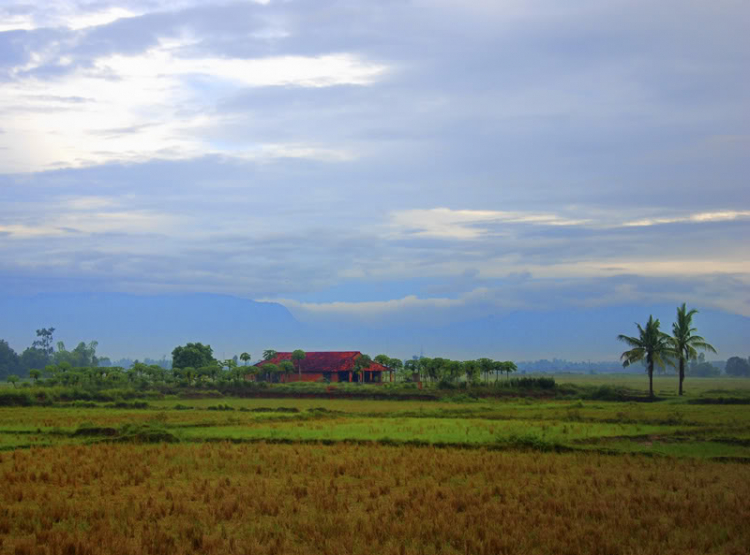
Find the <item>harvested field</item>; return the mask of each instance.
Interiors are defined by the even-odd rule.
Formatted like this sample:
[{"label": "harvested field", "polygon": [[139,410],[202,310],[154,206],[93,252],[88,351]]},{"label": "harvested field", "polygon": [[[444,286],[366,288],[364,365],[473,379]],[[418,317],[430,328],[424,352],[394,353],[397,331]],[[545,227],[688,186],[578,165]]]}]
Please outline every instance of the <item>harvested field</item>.
[{"label": "harvested field", "polygon": [[107,444],[42,448],[0,454],[0,473],[4,486],[0,493],[0,553],[28,554],[253,553],[425,553],[556,553],[561,554],[700,553],[745,554],[750,543],[750,465],[579,453],[571,454],[518,453],[405,447],[338,445],[331,446],[199,444],[195,445],[135,445]]}]

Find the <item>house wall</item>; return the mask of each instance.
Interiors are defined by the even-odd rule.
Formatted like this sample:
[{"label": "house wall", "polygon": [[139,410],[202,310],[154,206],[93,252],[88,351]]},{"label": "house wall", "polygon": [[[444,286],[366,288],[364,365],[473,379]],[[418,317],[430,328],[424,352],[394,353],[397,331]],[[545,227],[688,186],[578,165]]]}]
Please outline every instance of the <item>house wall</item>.
[{"label": "house wall", "polygon": [[306,382],[315,382],[323,379],[323,374],[317,373],[302,373],[301,380],[299,373],[294,373],[284,377],[283,380],[286,383],[301,381]]},{"label": "house wall", "polygon": [[[285,383],[298,382],[296,381],[311,382],[322,381],[325,377],[323,373],[308,373],[302,372],[301,381],[299,373],[290,374],[290,375],[282,378]],[[375,371],[373,372],[367,372],[368,375],[366,379],[367,383],[378,383],[382,382],[382,371]],[[339,372],[330,372],[330,382],[339,382]],[[352,382],[356,382],[356,376],[352,375]],[[370,381],[370,374],[372,374],[372,381]]]}]

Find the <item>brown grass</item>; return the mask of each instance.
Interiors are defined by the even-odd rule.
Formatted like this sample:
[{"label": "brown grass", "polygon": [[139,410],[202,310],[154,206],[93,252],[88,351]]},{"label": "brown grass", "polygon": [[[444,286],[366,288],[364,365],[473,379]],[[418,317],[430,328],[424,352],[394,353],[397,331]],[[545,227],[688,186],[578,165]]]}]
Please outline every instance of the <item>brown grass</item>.
[{"label": "brown grass", "polygon": [[406,447],[218,444],[153,446],[100,444],[88,446],[69,446],[0,453],[0,553],[65,555],[84,554],[340,554],[363,553],[424,554],[451,553],[470,554],[539,553],[572,554],[699,553],[746,554],[750,539],[750,465],[588,454],[553,454],[468,451]]}]

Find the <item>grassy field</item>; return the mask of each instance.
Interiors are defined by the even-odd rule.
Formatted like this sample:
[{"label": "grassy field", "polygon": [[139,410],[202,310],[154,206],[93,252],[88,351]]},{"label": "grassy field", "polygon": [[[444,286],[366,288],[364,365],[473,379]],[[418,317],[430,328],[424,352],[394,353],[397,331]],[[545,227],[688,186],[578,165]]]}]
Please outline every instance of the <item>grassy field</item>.
[{"label": "grassy field", "polygon": [[640,453],[686,457],[750,458],[750,411],[746,405],[692,404],[689,399],[669,400],[656,403],[514,399],[479,400],[467,403],[330,399],[168,399],[149,401],[147,409],[115,409],[89,403],[88,408],[66,407],[0,408],[0,450],[37,445],[83,444],[124,439],[138,430],[172,435],[175,440],[193,442],[229,440],[235,442],[267,440],[309,442],[363,441],[389,444],[411,443],[501,448],[526,447],[547,450],[599,450],[603,452]]},{"label": "grassy field", "polygon": [[[685,398],[664,395],[658,402],[620,402],[531,397],[473,398],[465,395],[437,401],[391,400],[149,397],[137,403],[138,408],[116,408],[112,402],[59,402],[51,406],[0,407],[0,554],[278,553],[480,553],[745,554],[750,541],[750,409],[744,400],[748,390],[744,380],[693,380]],[[608,383],[598,376],[575,376],[578,386],[635,388],[646,380],[627,376]],[[741,403],[720,405],[721,398]]]},{"label": "grassy field", "polygon": [[[648,389],[648,376],[644,373],[602,374],[591,375],[581,374],[556,374],[552,375],[558,384],[571,384],[579,386],[605,386],[624,387],[646,393]],[[721,377],[709,378],[693,377],[688,375],[684,383],[686,397],[702,396],[714,394],[729,394],[743,396],[750,396],[750,379],[745,378]],[[677,397],[678,391],[678,380],[677,375],[654,375],[654,392],[661,397]]]}]

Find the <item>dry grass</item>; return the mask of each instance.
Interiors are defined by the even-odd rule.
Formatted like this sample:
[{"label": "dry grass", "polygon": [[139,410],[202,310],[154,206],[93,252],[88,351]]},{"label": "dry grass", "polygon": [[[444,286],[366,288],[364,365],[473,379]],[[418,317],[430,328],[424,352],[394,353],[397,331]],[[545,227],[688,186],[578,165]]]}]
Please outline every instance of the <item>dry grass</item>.
[{"label": "dry grass", "polygon": [[715,553],[744,555],[750,542],[750,465],[588,454],[507,453],[405,447],[284,445],[101,445],[67,446],[0,453],[0,553],[22,554],[257,554],[374,553],[415,554],[460,553],[464,554],[543,553],[570,554]]}]

